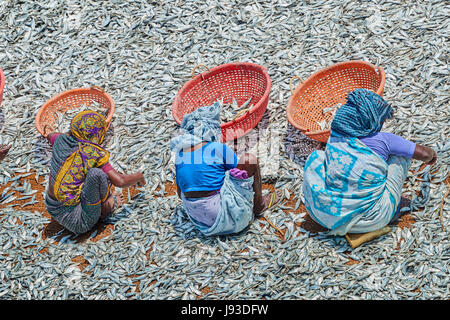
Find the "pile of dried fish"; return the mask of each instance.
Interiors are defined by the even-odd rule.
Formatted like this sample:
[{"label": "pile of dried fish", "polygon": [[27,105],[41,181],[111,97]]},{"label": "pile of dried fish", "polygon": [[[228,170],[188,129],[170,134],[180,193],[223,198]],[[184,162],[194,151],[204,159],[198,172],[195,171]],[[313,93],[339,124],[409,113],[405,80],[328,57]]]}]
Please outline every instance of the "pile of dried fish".
[{"label": "pile of dried fish", "polygon": [[[69,235],[56,242],[57,235],[43,239],[42,235],[49,221],[38,212],[22,211],[15,206],[0,211],[0,299],[7,299],[260,299],[449,299],[449,201],[444,204],[445,233],[438,218],[440,204],[448,188],[443,181],[449,175],[450,155],[448,40],[448,3],[444,1],[374,1],[363,5],[357,0],[307,1],[283,0],[242,1],[216,0],[204,2],[191,0],[175,1],[90,2],[88,7],[82,0],[39,0],[19,2],[0,1],[0,62],[7,79],[2,106],[3,119],[0,136],[14,144],[9,155],[0,165],[0,183],[4,184],[16,174],[27,174],[32,169],[47,177],[49,154],[43,151],[44,143],[33,124],[36,111],[55,94],[78,87],[102,86],[115,102],[114,135],[108,148],[113,166],[122,171],[142,170],[148,182],[141,194],[109,221],[115,225],[112,234],[97,242],[76,243]],[[164,196],[166,185],[174,181],[169,142],[177,126],[171,115],[171,104],[178,90],[191,76],[189,67],[202,63],[210,66],[239,61],[253,62],[265,66],[273,80],[266,114],[256,128],[260,143],[244,142],[238,154],[258,146],[265,183],[269,177],[286,196],[294,194],[297,198],[295,209],[301,204],[304,155],[319,146],[290,130],[285,112],[290,95],[289,80],[296,74],[304,79],[321,68],[346,60],[364,60],[383,67],[386,73],[385,99],[396,106],[394,118],[384,125],[386,130],[434,148],[438,155],[437,165],[420,169],[420,161],[413,161],[404,192],[411,197],[415,223],[408,228],[394,227],[393,232],[353,250],[343,237],[329,237],[325,233],[313,234],[300,227],[306,213],[286,213],[287,203],[266,214],[272,223],[285,232],[283,241],[266,220],[257,220],[243,234],[205,239],[189,222],[176,196]],[[234,111],[224,119],[233,119]]]},{"label": "pile of dried fish", "polygon": [[[25,180],[24,184],[20,187],[19,178],[24,178],[33,174],[34,173],[25,173],[27,174],[21,174],[11,178],[8,182],[12,182],[11,185],[5,188],[0,196],[0,205],[5,205],[15,200],[19,201],[28,200],[28,201],[22,204],[11,204],[10,207],[19,206],[23,208],[25,206],[32,205],[37,203],[36,196],[37,190],[32,190],[30,182]],[[17,192],[21,194],[20,198],[13,194]]]},{"label": "pile of dried fish", "polygon": [[246,112],[250,110],[253,106],[253,104],[250,104],[252,97],[251,97],[241,105],[239,107],[237,100],[233,97],[231,104],[227,104],[223,102],[223,98],[217,101],[220,105],[221,114],[220,115],[220,119],[221,123],[226,123],[233,120],[237,118]]},{"label": "pile of dried fish", "polygon": [[337,111],[342,105],[343,104],[336,104],[336,105],[329,107],[325,108],[322,110],[322,114],[325,116],[328,112],[333,112],[330,114],[332,114],[331,118],[329,120],[325,120],[317,121],[317,123],[320,127],[320,130],[324,130],[329,129],[331,128],[331,124]]}]

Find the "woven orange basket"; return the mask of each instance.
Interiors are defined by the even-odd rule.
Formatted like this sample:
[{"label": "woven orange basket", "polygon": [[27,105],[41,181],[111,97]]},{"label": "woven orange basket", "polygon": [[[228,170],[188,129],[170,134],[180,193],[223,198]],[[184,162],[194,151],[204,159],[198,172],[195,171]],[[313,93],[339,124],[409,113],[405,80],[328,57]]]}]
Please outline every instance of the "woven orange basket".
[{"label": "woven orange basket", "polygon": [[230,63],[215,67],[194,77],[196,68],[203,65],[196,66],[192,73],[193,78],[186,83],[178,92],[173,102],[172,109],[172,115],[176,122],[180,125],[184,115],[190,113],[200,107],[210,105],[223,97],[223,104],[230,104],[234,97],[239,105],[241,105],[252,97],[250,104],[254,106],[233,120],[221,125],[222,135],[222,142],[236,139],[244,135],[256,126],[263,116],[268,104],[271,81],[266,68],[256,64],[250,63]]},{"label": "woven orange basket", "polygon": [[3,92],[5,84],[5,77],[2,69],[0,67],[0,104],[1,106],[3,96]]},{"label": "woven orange basket", "polygon": [[367,62],[361,61],[349,61],[335,64],[314,73],[302,83],[293,91],[286,110],[288,121],[296,128],[300,130],[307,136],[318,141],[327,142],[330,133],[330,129],[322,130],[317,122],[323,120],[330,121],[333,115],[330,111],[324,115],[322,111],[325,108],[334,106],[337,104],[345,104],[347,99],[348,93],[358,88],[366,88],[382,96],[384,91],[385,79],[385,73],[382,67],[377,67]]},{"label": "woven orange basket", "polygon": [[84,105],[88,106],[95,102],[100,103],[104,108],[109,109],[107,119],[108,128],[111,123],[113,115],[115,111],[115,105],[113,100],[102,88],[95,86],[88,88],[81,88],[69,90],[59,94],[46,102],[37,112],[35,120],[35,125],[40,134],[45,137],[50,132],[48,128],[52,128],[57,118],[56,112],[61,113],[74,108],[78,108]]}]

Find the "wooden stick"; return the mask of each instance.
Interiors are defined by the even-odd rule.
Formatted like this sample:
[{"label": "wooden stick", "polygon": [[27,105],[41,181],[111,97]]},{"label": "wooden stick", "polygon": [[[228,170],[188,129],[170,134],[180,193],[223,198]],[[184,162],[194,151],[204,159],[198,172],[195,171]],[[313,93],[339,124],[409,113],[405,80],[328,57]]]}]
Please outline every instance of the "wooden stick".
[{"label": "wooden stick", "polygon": [[284,233],[270,221],[267,217],[263,216],[262,218],[263,218],[275,229],[280,233],[284,240]]},{"label": "wooden stick", "polygon": [[346,234],[345,237],[352,248],[355,248],[366,242],[370,241],[383,235],[389,233],[392,229],[388,226],[386,226],[382,228],[381,229],[366,233],[360,234]]},{"label": "wooden stick", "polygon": [[290,81],[290,91],[292,96],[294,90],[293,90],[292,86],[293,80],[298,79],[299,79],[301,83],[303,82],[302,78],[298,76],[293,76]]},{"label": "wooden stick", "polygon": [[251,109],[251,107],[247,107],[249,108],[246,108],[242,110],[241,110],[236,114],[232,120],[233,121],[243,114],[247,112]]},{"label": "wooden stick", "polygon": [[443,209],[445,200],[449,194],[450,192],[450,187],[449,187],[441,202],[440,207],[440,212],[439,216],[441,224],[442,231],[445,231],[443,219]]},{"label": "wooden stick", "polygon": [[196,65],[193,69],[191,74],[191,78],[194,78],[195,73],[196,69],[200,67],[205,68],[209,71],[209,69],[206,65],[200,64],[198,65]]}]

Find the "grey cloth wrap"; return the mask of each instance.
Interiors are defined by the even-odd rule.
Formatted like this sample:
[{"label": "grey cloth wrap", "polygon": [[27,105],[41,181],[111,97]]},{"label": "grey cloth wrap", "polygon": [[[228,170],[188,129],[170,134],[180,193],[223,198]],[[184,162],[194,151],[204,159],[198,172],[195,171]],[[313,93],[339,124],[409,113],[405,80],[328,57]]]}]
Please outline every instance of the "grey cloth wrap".
[{"label": "grey cloth wrap", "polygon": [[[84,233],[93,228],[100,218],[102,205],[101,200],[107,196],[110,190],[110,183],[107,174],[103,172],[100,168],[91,168],[86,176],[86,179],[82,187],[81,194],[81,200],[79,204],[75,206],[66,206],[54,199],[50,198],[47,193],[45,199],[45,203],[48,211],[53,219],[70,231],[76,234]],[[60,168],[68,156],[69,156],[78,149],[78,142],[72,137],[61,134],[56,140],[53,146],[52,153],[52,159],[50,165],[50,186],[52,186]]]}]

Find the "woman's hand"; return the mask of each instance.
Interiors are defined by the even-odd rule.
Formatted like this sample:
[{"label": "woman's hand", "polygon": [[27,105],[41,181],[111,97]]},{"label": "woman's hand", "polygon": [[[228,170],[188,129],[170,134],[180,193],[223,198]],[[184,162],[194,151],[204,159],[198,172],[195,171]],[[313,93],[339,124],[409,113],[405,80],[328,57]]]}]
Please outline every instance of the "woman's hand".
[{"label": "woman's hand", "polygon": [[107,172],[107,174],[112,184],[117,187],[121,188],[125,188],[136,185],[140,185],[142,186],[146,184],[145,178],[141,172],[134,173],[130,174],[124,174],[120,173],[113,169]]},{"label": "woman's hand", "polygon": [[50,135],[55,132],[54,128],[50,125],[46,124],[43,129],[44,133],[43,136],[48,139],[49,139],[49,135]]},{"label": "woman's hand", "polygon": [[437,160],[437,155],[435,151],[431,148],[417,144],[413,155],[413,159],[421,160],[422,161],[429,165],[433,165]]},{"label": "woman's hand", "polygon": [[139,172],[135,174],[139,175],[138,176],[139,178],[139,182],[138,180],[136,184],[137,186],[138,187],[142,187],[146,185],[146,182],[144,177],[142,173],[140,172]]},{"label": "woman's hand", "polygon": [[437,159],[437,154],[433,149],[433,156],[431,160],[426,164],[431,165],[432,165],[436,163]]},{"label": "woman's hand", "polygon": [[12,146],[10,144],[9,146],[5,145],[0,145],[0,161],[1,161],[5,158],[9,151]]},{"label": "woman's hand", "polygon": [[48,140],[48,143],[52,145],[52,138],[53,136],[57,136],[62,134],[64,133],[56,132],[52,132],[50,133],[46,136],[47,142]]}]

